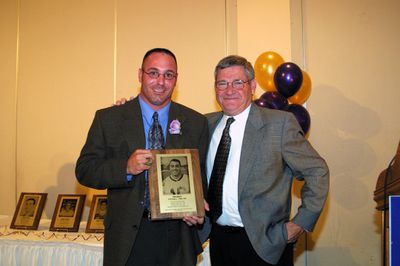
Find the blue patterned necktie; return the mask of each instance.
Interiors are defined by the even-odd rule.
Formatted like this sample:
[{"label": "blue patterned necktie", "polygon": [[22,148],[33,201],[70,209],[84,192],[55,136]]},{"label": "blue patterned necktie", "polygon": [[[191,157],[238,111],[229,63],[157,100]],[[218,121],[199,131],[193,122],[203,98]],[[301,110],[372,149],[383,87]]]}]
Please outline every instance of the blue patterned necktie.
[{"label": "blue patterned necktie", "polygon": [[[151,126],[150,127],[148,134],[148,141],[150,149],[164,149],[164,138],[162,128],[159,122],[158,117],[158,113],[154,111],[153,116],[153,122]],[[146,175],[145,191],[144,196],[144,203],[145,209],[149,210],[150,208],[149,190],[148,183],[148,176]]]},{"label": "blue patterned necktie", "polygon": [[220,140],[217,150],[212,171],[210,181],[207,199],[210,209],[210,215],[211,221],[215,223],[222,213],[222,199],[223,183],[229,154],[231,142],[231,138],[229,134],[230,125],[236,120],[231,116],[227,121]]},{"label": "blue patterned necktie", "polygon": [[160,124],[159,125],[158,114],[159,113],[155,112],[153,114],[153,122],[149,130],[148,138],[149,146],[150,144],[150,149],[164,149],[164,138],[162,128]]}]

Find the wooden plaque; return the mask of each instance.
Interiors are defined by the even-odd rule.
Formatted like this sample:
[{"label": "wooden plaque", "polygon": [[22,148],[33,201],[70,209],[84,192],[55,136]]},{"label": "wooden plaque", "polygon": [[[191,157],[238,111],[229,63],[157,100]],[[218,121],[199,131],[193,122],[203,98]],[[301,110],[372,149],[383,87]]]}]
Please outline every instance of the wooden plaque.
[{"label": "wooden plaque", "polygon": [[196,215],[201,217],[205,216],[202,182],[199,157],[197,149],[168,149],[164,150],[152,150],[155,160],[149,170],[149,185],[151,212],[151,220],[170,219],[179,219],[189,215]]},{"label": "wooden plaque", "polygon": [[10,228],[15,229],[37,230],[39,225],[40,220],[44,207],[46,201],[47,193],[29,193],[23,192],[20,196],[10,227]]},{"label": "wooden plaque", "polygon": [[107,209],[107,195],[93,195],[90,211],[85,232],[88,233],[104,233],[104,221]]},{"label": "wooden plaque", "polygon": [[72,194],[60,194],[58,196],[56,205],[54,211],[49,231],[51,231],[78,232],[84,204],[86,195]]}]

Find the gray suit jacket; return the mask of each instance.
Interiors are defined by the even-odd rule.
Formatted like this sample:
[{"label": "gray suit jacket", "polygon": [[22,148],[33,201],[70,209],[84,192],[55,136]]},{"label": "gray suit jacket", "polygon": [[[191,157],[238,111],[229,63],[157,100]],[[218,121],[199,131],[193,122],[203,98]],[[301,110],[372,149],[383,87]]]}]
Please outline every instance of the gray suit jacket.
[{"label": "gray suit jacket", "polygon": [[[325,162],[318,154],[304,137],[297,121],[291,113],[259,107],[252,103],[245,129],[240,161],[238,193],[240,215],[249,239],[258,255],[266,261],[273,264],[277,263],[286,245],[287,239],[287,232],[284,224],[289,221],[291,205],[291,190],[293,177],[304,181],[302,192],[302,203],[292,221],[308,231],[312,231],[321,211],[326,199],[329,185],[329,171]],[[222,116],[223,112],[218,112],[207,115],[211,137]]]},{"label": "gray suit jacket", "polygon": [[[143,212],[142,202],[144,195],[145,182],[144,173],[133,177],[131,182],[127,182],[126,171],[127,160],[133,151],[137,149],[144,149],[146,145],[141,109],[137,98],[121,106],[111,107],[97,111],[89,132],[87,139],[76,165],[76,175],[79,182],[86,186],[98,189],[107,189],[108,202],[105,223],[104,258],[104,265],[125,265],[136,238]],[[172,135],[167,132],[166,143],[166,149],[189,148],[198,149],[201,162],[204,170],[204,162],[208,140],[208,127],[206,117],[182,105],[173,102],[170,107],[168,126],[172,120],[177,119],[181,122],[181,135]],[[195,265],[197,255],[202,251],[200,242],[195,228],[187,226],[182,220],[164,221],[171,224],[171,235],[176,237],[176,242],[181,243],[180,247],[172,257],[169,265]],[[206,179],[202,182],[206,185]]]}]

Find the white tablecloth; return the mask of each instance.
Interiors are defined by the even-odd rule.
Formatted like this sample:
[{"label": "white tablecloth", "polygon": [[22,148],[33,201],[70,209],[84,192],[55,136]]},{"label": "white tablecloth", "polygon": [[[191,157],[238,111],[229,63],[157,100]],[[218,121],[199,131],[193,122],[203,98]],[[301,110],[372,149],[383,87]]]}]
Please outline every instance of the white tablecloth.
[{"label": "white tablecloth", "polygon": [[103,254],[102,247],[98,247],[74,243],[61,242],[39,241],[17,240],[8,240],[0,239],[0,265],[9,266],[17,265],[26,266],[65,265],[77,265],[98,266],[103,264]]},{"label": "white tablecloth", "polygon": [[[9,228],[11,218],[7,216],[0,216],[0,266],[97,266],[103,265],[103,234],[88,234],[84,233],[86,223],[82,222],[80,226],[79,232],[74,233],[54,232],[49,231],[50,220],[41,219],[38,230],[15,230]],[[197,266],[210,266],[208,245],[206,244],[202,255],[200,255]]]},{"label": "white tablecloth", "polygon": [[101,266],[103,263],[103,234],[86,234],[84,231],[87,223],[82,222],[78,232],[74,233],[56,232],[49,231],[51,221],[47,219],[41,219],[38,230],[17,230],[9,228],[11,217],[5,216],[0,216],[0,266],[64,266],[84,265],[93,266]]}]

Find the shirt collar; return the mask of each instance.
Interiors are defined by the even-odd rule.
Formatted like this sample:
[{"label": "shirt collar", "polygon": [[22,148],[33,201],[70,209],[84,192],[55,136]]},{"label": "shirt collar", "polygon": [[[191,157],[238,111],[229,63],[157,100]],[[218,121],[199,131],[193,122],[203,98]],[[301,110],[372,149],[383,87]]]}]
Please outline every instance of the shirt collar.
[{"label": "shirt collar", "polygon": [[[235,116],[228,116],[224,114],[222,120],[223,124],[226,124],[227,119],[231,117],[232,117],[236,120],[234,121],[247,121],[248,116],[251,108],[251,103],[246,109],[237,115]],[[236,124],[238,124],[237,122]]]},{"label": "shirt collar", "polygon": [[[150,124],[152,123],[152,118],[154,112],[155,112],[142,98],[140,94],[139,97],[138,97],[142,113],[142,115],[147,123]],[[159,119],[161,121],[168,121],[168,115],[171,103],[170,101],[167,105],[159,110],[157,110]]]}]

